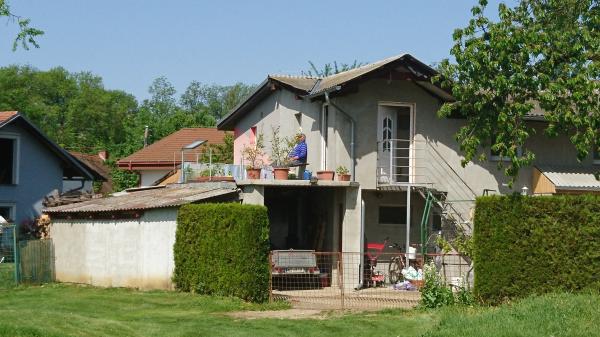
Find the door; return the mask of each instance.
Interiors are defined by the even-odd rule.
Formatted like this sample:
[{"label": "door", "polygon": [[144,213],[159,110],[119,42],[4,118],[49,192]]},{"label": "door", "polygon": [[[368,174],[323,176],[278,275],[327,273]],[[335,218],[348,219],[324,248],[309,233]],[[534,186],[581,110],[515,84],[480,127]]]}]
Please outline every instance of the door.
[{"label": "door", "polygon": [[395,142],[393,141],[396,137],[396,126],[397,124],[395,111],[392,106],[380,105],[378,113],[378,175],[378,181],[381,183],[393,183],[395,174],[392,151]]},{"label": "door", "polygon": [[381,183],[413,182],[414,174],[412,165],[413,161],[413,132],[412,128],[413,122],[413,111],[411,105],[390,103],[379,105],[378,120],[378,181]]}]

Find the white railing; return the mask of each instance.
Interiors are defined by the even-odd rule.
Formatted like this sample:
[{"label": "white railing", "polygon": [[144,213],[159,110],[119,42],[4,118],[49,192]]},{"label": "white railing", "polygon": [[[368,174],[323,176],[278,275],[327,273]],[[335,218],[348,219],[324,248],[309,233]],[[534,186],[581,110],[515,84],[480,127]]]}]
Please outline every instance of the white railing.
[{"label": "white railing", "polygon": [[378,142],[377,161],[377,183],[379,187],[394,186],[413,186],[431,189],[443,196],[440,206],[447,217],[453,218],[458,223],[469,227],[476,194],[456,171],[445,159],[427,140],[411,140],[393,139]]}]

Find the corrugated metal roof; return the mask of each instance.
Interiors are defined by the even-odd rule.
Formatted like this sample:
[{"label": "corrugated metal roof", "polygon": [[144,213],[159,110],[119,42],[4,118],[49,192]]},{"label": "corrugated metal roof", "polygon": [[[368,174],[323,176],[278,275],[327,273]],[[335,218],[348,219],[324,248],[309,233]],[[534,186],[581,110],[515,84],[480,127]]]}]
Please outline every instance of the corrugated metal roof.
[{"label": "corrugated metal roof", "polygon": [[555,186],[557,190],[577,190],[596,191],[600,191],[600,181],[595,178],[595,170],[592,168],[575,168],[567,167],[545,166],[537,166],[544,176],[546,176]]},{"label": "corrugated metal roof", "polygon": [[269,78],[279,82],[304,91],[307,93],[311,91],[311,90],[315,85],[319,78],[315,77],[302,76],[280,75],[268,75]]},{"label": "corrugated metal roof", "polygon": [[315,95],[326,91],[349,81],[357,78],[383,66],[387,64],[395,61],[400,59],[407,54],[402,54],[388,58],[372,63],[356,68],[352,69],[322,78],[315,86],[311,91],[311,95]]},{"label": "corrugated metal roof", "polygon": [[208,199],[232,193],[237,193],[237,186],[233,183],[205,183],[178,185],[172,185],[149,189],[142,189],[137,191],[121,192],[116,195],[91,200],[79,203],[47,208],[42,211],[50,214],[63,213],[109,212],[120,211],[141,210],[158,208],[173,207]]}]

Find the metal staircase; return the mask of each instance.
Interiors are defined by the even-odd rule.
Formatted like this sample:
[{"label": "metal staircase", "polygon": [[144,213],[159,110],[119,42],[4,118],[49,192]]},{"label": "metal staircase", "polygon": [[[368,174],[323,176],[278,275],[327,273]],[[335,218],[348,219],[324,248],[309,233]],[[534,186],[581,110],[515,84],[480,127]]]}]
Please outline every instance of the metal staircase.
[{"label": "metal staircase", "polygon": [[[425,206],[421,221],[421,253],[425,253],[429,236],[428,229],[429,220],[432,212],[437,212],[441,216],[443,236],[451,240],[462,231],[468,233],[472,231],[472,215],[475,202],[476,194],[461,177],[457,170],[463,169],[458,162],[460,158],[456,158],[457,164],[453,167],[429,140],[401,140],[397,139],[378,143],[378,171],[377,180],[379,190],[391,190],[401,188],[410,188],[420,194],[425,201]],[[383,160],[381,160],[381,148],[388,152]]]}]

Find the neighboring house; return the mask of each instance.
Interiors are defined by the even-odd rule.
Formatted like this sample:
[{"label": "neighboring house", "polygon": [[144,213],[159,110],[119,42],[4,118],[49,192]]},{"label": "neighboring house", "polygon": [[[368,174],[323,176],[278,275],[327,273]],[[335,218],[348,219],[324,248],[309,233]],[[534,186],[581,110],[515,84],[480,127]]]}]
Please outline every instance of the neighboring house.
[{"label": "neighboring house", "polygon": [[[471,229],[474,199],[485,193],[579,193],[583,191],[600,192],[600,184],[591,173],[600,168],[600,158],[597,153],[581,163],[577,161],[574,149],[565,135],[551,140],[542,135],[545,124],[542,111],[532,111],[527,122],[538,131],[525,145],[537,154],[535,166],[522,168],[512,190],[507,186],[508,178],[496,167],[500,159],[491,153],[490,161],[470,163],[461,167],[462,154],[453,136],[466,121],[458,118],[438,118],[437,113],[443,103],[454,101],[450,94],[430,82],[435,70],[408,54],[403,54],[347,71],[322,78],[274,75],[266,78],[252,95],[218,123],[218,129],[234,131],[234,163],[243,163],[241,152],[244,146],[251,145],[259,134],[263,133],[268,153],[271,129],[280,125],[281,136],[291,136],[300,129],[307,135],[309,171],[334,170],[339,166],[348,167],[352,174],[352,182],[325,182],[254,180],[239,181],[245,203],[264,204],[269,208],[272,246],[279,249],[300,248],[327,251],[362,252],[366,242],[382,242],[387,237],[403,246],[427,243],[429,236],[421,232],[422,227],[428,233]],[[438,199],[432,203],[425,202],[429,196]],[[429,208],[436,214],[428,217]]]},{"label": "neighboring house", "polygon": [[42,203],[47,195],[62,193],[63,179],[74,179],[91,180],[95,178],[94,174],[84,167],[77,159],[45,136],[42,132],[23,116],[15,111],[0,112],[0,216],[11,219],[18,225],[25,221],[30,221],[39,216],[42,208]]},{"label": "neighboring house", "polygon": [[[63,180],[63,193],[74,192],[83,192],[91,194],[99,193],[104,194],[112,192],[113,190],[111,174],[111,168],[105,163],[108,158],[108,152],[104,150],[103,151],[99,151],[97,155],[80,153],[81,152],[69,151],[69,153],[77,159],[83,166],[95,175],[94,180]],[[94,182],[99,184],[96,191],[94,189]]]},{"label": "neighboring house", "polygon": [[74,204],[48,208],[43,211],[51,217],[49,233],[54,245],[55,269],[56,280],[62,282],[84,283],[97,286],[114,287],[129,287],[145,289],[173,289],[172,278],[174,266],[173,249],[175,238],[178,208],[184,204],[204,202],[229,202],[238,200],[238,192],[234,183],[204,183],[202,184],[178,184],[166,186],[133,189],[116,193],[109,197],[94,199]]},{"label": "neighboring house", "polygon": [[[212,144],[224,144],[225,132],[212,128],[185,128],[171,134],[133,154],[118,161],[118,167],[122,169],[131,170],[137,172],[140,176],[140,186],[152,186],[156,182],[160,180],[166,175],[175,170],[181,165],[182,153],[184,162],[189,163],[196,163],[201,155],[206,151],[206,146]],[[191,149],[183,151],[183,148],[198,141],[207,141],[204,145]]]}]

